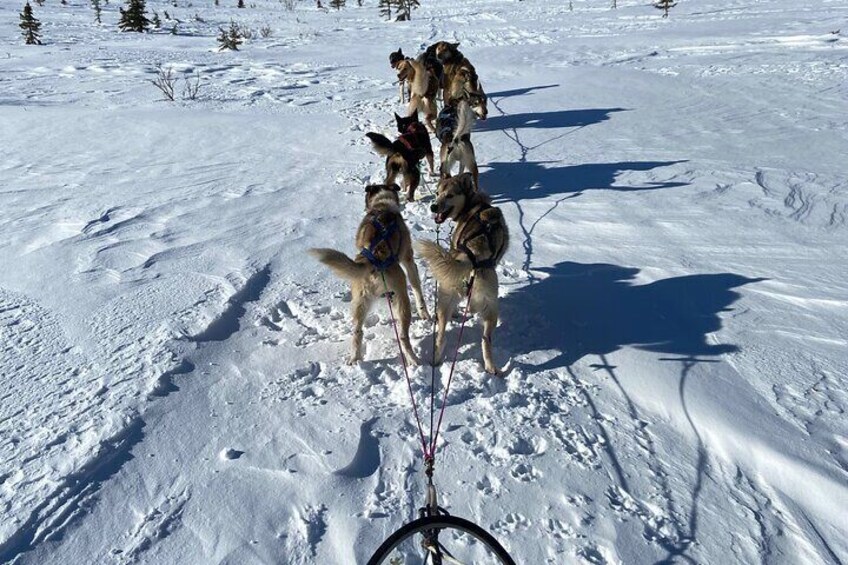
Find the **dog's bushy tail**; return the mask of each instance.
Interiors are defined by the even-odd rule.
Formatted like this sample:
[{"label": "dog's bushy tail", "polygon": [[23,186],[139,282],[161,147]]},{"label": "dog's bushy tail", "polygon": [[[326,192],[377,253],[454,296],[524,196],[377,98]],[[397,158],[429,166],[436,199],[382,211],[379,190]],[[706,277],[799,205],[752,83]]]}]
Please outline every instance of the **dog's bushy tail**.
[{"label": "dog's bushy tail", "polygon": [[327,248],[314,248],[309,250],[309,253],[322,263],[328,266],[340,277],[351,281],[365,278],[370,274],[371,268],[368,264],[355,262],[346,255],[336,250]]},{"label": "dog's bushy tail", "polygon": [[426,68],[421,57],[415,60],[411,60],[411,63],[415,71],[415,76],[411,86],[411,91],[416,94],[423,96],[427,91],[430,78]]},{"label": "dog's bushy tail", "polygon": [[441,285],[445,285],[451,288],[457,288],[461,286],[462,282],[469,277],[472,269],[470,262],[455,259],[449,252],[433,241],[425,240],[418,240],[416,243],[416,249],[428,264],[435,278]]},{"label": "dog's bushy tail", "polygon": [[388,155],[394,152],[392,142],[382,134],[371,132],[366,133],[366,135],[370,140],[375,151],[380,154],[384,155]]}]

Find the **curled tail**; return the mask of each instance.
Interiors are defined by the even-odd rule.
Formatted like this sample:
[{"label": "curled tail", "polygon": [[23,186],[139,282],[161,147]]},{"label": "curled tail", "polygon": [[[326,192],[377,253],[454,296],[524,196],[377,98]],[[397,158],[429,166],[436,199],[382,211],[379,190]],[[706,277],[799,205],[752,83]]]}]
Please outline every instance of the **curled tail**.
[{"label": "curled tail", "polygon": [[383,135],[378,133],[370,132],[365,134],[370,140],[375,151],[380,154],[384,155],[388,155],[394,152],[393,145],[391,141]]},{"label": "curled tail", "polygon": [[371,272],[371,266],[365,263],[357,263],[351,259],[345,254],[333,249],[323,248],[314,248],[309,250],[309,253],[315,257],[322,263],[328,266],[340,277],[351,281],[366,278]]},{"label": "curled tail", "polygon": [[436,243],[432,241],[424,240],[418,240],[416,243],[416,249],[428,264],[434,276],[439,284],[455,288],[460,288],[464,280],[468,278],[472,269],[470,262],[456,259],[446,250]]}]

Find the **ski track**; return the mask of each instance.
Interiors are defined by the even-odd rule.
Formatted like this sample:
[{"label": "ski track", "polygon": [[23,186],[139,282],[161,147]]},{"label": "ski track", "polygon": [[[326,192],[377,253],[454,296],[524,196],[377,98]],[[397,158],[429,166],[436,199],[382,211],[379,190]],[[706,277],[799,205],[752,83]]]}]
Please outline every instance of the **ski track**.
[{"label": "ski track", "polygon": [[[366,183],[383,181],[382,158],[371,156],[366,131],[395,135],[392,113],[402,111],[382,45],[343,52],[325,49],[370,34],[410,52],[437,39],[455,40],[474,59],[489,94],[490,116],[474,133],[483,180],[511,223],[513,248],[500,267],[503,321],[496,333],[496,361],[507,364],[505,379],[490,378],[480,367],[480,329],[472,319],[461,349],[438,447],[439,503],[491,530],[521,562],[644,562],[756,562],[841,563],[846,559],[845,532],[826,511],[769,483],[770,476],[739,457],[712,433],[735,425],[739,442],[759,441],[750,423],[713,423],[701,382],[717,364],[728,365],[819,459],[797,463],[844,479],[848,471],[844,347],[846,292],[839,269],[848,211],[848,175],[806,144],[781,163],[767,154],[791,123],[804,133],[838,128],[833,91],[848,76],[843,35],[805,26],[806,9],[743,4],[677,7],[666,41],[644,40],[669,25],[630,1],[615,12],[584,2],[546,6],[480,1],[422,6],[416,37],[349,9],[331,18],[305,8],[267,39],[252,39],[237,53],[214,53],[211,38],[232,15],[259,27],[268,7],[197,18],[200,8],[150,2],[179,18],[179,35],[150,35],[165,46],[150,49],[53,9],[51,57],[32,62],[15,43],[0,81],[0,109],[70,107],[79,112],[156,113],[149,81],[164,61],[181,77],[202,76],[201,108],[217,116],[240,114],[251,118],[233,137],[246,147],[252,138],[279,140],[269,116],[303,132],[322,124],[333,134],[316,166],[317,144],[279,143],[268,155],[231,154],[223,141],[201,149],[203,162],[183,161],[195,149],[191,139],[176,139],[174,149],[114,162],[121,152],[101,139],[93,149],[28,155],[16,144],[0,168],[2,256],[59,277],[40,286],[19,273],[0,277],[0,367],[11,375],[0,401],[0,481],[0,561],[20,563],[102,562],[363,562],[375,544],[415,514],[425,495],[418,436],[386,309],[377,303],[365,323],[366,361],[352,368],[340,364],[350,333],[348,288],[299,256],[304,242],[350,249]],[[681,101],[664,92],[651,101],[697,119],[665,134],[677,150],[604,152],[609,142],[637,143],[626,128],[665,119],[600,91],[606,79],[630,81],[635,93],[678,77],[693,83],[696,94]],[[429,220],[436,180],[426,176],[417,201],[403,207],[413,238],[449,238]],[[763,82],[763,100],[741,93],[743,107],[697,95],[752,76]],[[724,213],[749,231],[723,225],[738,242],[738,258],[717,238],[679,242]],[[560,314],[556,296],[580,296],[585,286],[597,293],[557,320],[572,336],[520,315]],[[715,136],[739,134],[747,124],[747,143],[765,145],[754,157],[719,153]],[[412,388],[428,430],[431,368],[411,368]],[[824,95],[816,104],[784,107],[766,87],[788,77],[787,98]],[[422,360],[430,356],[430,323],[413,317],[411,335]],[[727,32],[691,38],[685,31],[704,23],[728,25]],[[81,318],[54,296],[63,289],[85,309]],[[158,124],[193,109],[183,99]],[[425,298],[432,301],[435,281],[422,269]],[[645,131],[640,145],[660,148],[655,131]],[[840,10],[824,2],[828,25],[839,21]],[[447,365],[435,370],[437,391],[447,384]],[[626,213],[611,214],[603,202],[620,200]],[[810,285],[805,271],[821,272],[824,284]],[[294,191],[325,204],[297,204]],[[135,182],[131,170],[144,170],[150,183]],[[792,306],[804,315],[776,322]],[[0,22],[16,21],[16,11],[5,8]],[[265,162],[279,158],[288,176]]]}]

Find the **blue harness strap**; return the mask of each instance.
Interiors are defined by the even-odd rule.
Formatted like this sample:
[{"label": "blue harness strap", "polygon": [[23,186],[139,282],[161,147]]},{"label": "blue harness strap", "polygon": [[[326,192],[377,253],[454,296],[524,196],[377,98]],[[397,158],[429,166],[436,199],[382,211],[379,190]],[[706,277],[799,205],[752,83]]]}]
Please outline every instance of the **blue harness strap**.
[{"label": "blue harness strap", "polygon": [[453,106],[446,105],[439,114],[437,120],[437,138],[444,143],[446,138],[453,137],[454,132],[457,125],[457,115],[456,108]]},{"label": "blue harness strap", "polygon": [[[389,240],[392,235],[397,231],[397,222],[394,221],[385,227],[376,217],[371,220],[372,226],[377,230],[377,235],[372,239],[368,248],[362,248],[360,252],[363,257],[378,271],[384,271],[398,262],[397,252],[392,247]],[[378,244],[385,242],[391,254],[385,259],[381,260],[374,254]]]}]

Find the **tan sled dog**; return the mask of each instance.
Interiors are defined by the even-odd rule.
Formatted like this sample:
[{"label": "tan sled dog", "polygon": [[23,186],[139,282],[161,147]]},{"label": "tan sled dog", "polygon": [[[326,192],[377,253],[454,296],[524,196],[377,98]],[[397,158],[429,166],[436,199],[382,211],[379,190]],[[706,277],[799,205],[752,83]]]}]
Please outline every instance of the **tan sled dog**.
[{"label": "tan sled dog", "polygon": [[435,131],[434,121],[436,117],[437,111],[435,100],[439,89],[439,80],[431,73],[427,69],[422,58],[412,59],[407,58],[398,62],[396,68],[399,82],[405,81],[409,84],[410,100],[406,114],[411,115],[420,111],[427,127],[431,132]]},{"label": "tan sled dog", "polygon": [[480,314],[483,324],[482,353],[485,370],[493,375],[498,373],[492,354],[492,336],[498,321],[498,279],[495,267],[502,258],[508,246],[509,233],[500,209],[492,206],[488,196],[476,190],[472,176],[469,172],[441,181],[436,199],[431,207],[436,223],[442,223],[449,218],[455,222],[450,251],[431,241],[417,241],[417,247],[439,284],[435,357],[437,363],[442,361],[444,353],[446,324],[462,298],[466,296],[469,284],[473,284],[469,304],[469,312]]},{"label": "tan sled dog", "polygon": [[487,98],[474,66],[458,49],[459,43],[452,43],[440,41],[427,48],[424,57],[433,57],[441,63],[442,67],[441,78],[442,98],[447,105],[453,99],[468,95],[479,98],[481,111],[476,113],[480,119],[485,120],[487,116]]},{"label": "tan sled dog", "polygon": [[414,261],[410,233],[400,213],[399,194],[400,189],[396,184],[388,185],[370,185],[366,187],[366,214],[359,226],[356,236],[356,245],[360,251],[353,260],[337,250],[323,248],[311,249],[310,253],[333,270],[339,276],[350,281],[352,294],[351,311],[354,328],[348,364],[354,364],[363,359],[362,350],[363,324],[374,299],[383,295],[387,287],[397,308],[401,348],[408,364],[417,364],[418,360],[412,349],[409,337],[409,328],[411,321],[411,310],[404,270],[410,278],[420,318],[429,319],[421,288],[419,274]]}]

